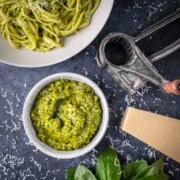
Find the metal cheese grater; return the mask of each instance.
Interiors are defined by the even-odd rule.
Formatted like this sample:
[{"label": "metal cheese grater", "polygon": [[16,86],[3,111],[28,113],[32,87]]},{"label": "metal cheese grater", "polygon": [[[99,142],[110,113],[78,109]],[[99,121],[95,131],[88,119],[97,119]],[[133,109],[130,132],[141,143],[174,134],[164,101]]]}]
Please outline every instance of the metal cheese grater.
[{"label": "metal cheese grater", "polygon": [[[121,87],[130,94],[137,93],[138,89],[143,87],[147,81],[149,81],[159,87],[165,92],[171,94],[180,95],[180,79],[172,81],[167,80],[158,73],[156,69],[151,63],[161,59],[165,57],[174,52],[180,48],[180,38],[171,44],[159,51],[155,53],[149,57],[146,57],[139,47],[135,44],[139,41],[148,36],[172,22],[180,18],[180,8],[176,11],[165,18],[144,30],[140,34],[135,37],[130,36],[126,34],[118,32],[108,34],[102,41],[100,45],[99,50],[97,54],[97,62],[99,66],[108,72],[119,85]],[[108,56],[109,53],[112,53],[111,50],[114,44],[116,49],[117,54],[112,55]],[[118,54],[119,51],[122,54]]]}]

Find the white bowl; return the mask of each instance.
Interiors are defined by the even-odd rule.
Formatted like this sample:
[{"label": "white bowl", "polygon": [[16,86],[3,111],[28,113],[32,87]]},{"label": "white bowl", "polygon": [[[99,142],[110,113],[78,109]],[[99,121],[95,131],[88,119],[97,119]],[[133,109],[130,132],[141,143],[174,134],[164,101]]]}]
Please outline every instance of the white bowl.
[{"label": "white bowl", "polygon": [[[38,82],[32,89],[29,93],[25,101],[23,109],[23,122],[25,130],[26,133],[30,140],[30,142],[34,144],[39,150],[48,155],[56,158],[67,159],[78,157],[83,155],[87,153],[93,149],[100,142],[104,136],[105,133],[108,126],[109,118],[109,111],[108,104],[105,97],[103,93],[100,89],[94,82],[87,78],[81,75],[73,73],[57,73],[59,74],[54,74],[47,77]],[[101,124],[97,132],[89,144],[79,149],[70,151],[58,151],[49,146],[41,141],[40,140],[36,135],[36,133],[32,125],[30,114],[31,109],[36,98],[41,89],[42,89],[47,85],[52,82],[57,80],[59,79],[65,79],[72,80],[85,83],[91,87],[93,89],[97,96],[99,96],[102,109],[102,117]]]}]

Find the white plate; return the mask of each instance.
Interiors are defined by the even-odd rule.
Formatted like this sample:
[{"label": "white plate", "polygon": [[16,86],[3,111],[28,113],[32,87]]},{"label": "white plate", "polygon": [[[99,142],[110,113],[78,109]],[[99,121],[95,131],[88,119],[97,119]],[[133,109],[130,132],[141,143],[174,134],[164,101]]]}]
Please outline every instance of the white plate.
[{"label": "white plate", "polygon": [[41,67],[55,64],[61,62],[70,58],[78,53],[90,44],[95,38],[104,26],[111,12],[114,0],[101,0],[101,3],[99,7],[93,16],[91,24],[77,33],[71,36],[65,38],[64,45],[65,46],[61,48],[57,48],[45,53],[34,52],[27,50],[23,49],[19,50],[13,50],[9,45],[7,41],[5,40],[0,36],[0,62],[1,62],[12,65],[22,67]]}]

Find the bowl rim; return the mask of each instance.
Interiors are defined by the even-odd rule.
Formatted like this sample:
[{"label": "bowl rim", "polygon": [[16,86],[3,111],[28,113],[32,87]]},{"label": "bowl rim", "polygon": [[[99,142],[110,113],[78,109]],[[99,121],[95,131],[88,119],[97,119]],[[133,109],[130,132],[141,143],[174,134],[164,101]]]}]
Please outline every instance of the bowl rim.
[{"label": "bowl rim", "polygon": [[[52,157],[63,159],[69,159],[78,157],[88,153],[89,152],[97,146],[103,138],[106,132],[109,122],[109,107],[106,99],[104,94],[97,84],[88,78],[82,75],[75,73],[64,72],[62,73],[58,73],[50,75],[42,79],[33,86],[33,87],[28,94],[26,98],[24,103],[22,116],[24,129],[25,129],[25,132],[29,139],[32,144],[39,149],[43,153]],[[36,133],[32,125],[31,119],[29,114],[31,109],[38,94],[43,88],[52,82],[53,82],[59,79],[63,79],[72,80],[84,83],[91,87],[97,96],[99,96],[102,110],[102,117],[100,126],[90,143],[79,149],[74,150],[70,151],[58,151],[49,146],[41,141],[40,140],[36,135]]]}]

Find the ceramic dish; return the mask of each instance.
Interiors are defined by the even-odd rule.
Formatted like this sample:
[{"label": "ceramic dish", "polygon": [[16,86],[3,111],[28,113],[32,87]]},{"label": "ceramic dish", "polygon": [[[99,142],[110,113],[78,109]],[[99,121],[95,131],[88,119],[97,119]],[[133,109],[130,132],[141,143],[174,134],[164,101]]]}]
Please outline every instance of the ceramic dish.
[{"label": "ceramic dish", "polygon": [[[57,74],[51,75],[43,79],[36,84],[32,89],[28,95],[25,102],[23,110],[23,122],[25,130],[26,133],[30,140],[30,142],[34,144],[39,150],[48,155],[54,157],[64,159],[68,159],[78,157],[83,155],[87,153],[93,149],[102,139],[103,138],[105,133],[108,126],[109,118],[109,110],[107,102],[105,97],[103,93],[100,89],[94,82],[87,78],[81,75],[73,73],[59,73]],[[102,110],[102,118],[100,126],[97,132],[89,144],[79,149],[70,151],[59,151],[55,150],[46,144],[39,140],[39,139],[36,135],[34,128],[33,128],[30,116],[30,112],[34,102],[40,90],[50,83],[55,81],[59,79],[65,79],[72,80],[85,83],[93,89],[97,96],[99,96]]]},{"label": "ceramic dish", "polygon": [[89,26],[79,31],[79,32],[64,39],[64,46],[61,48],[56,48],[50,51],[45,53],[33,52],[29,50],[23,49],[17,50],[13,50],[8,43],[6,39],[5,41],[0,34],[0,62],[2,62],[11,65],[22,67],[41,67],[55,64],[61,62],[70,58],[78,53],[90,44],[98,34],[104,26],[110,14],[113,4],[114,0],[101,0],[101,3],[99,7],[95,13],[92,18],[92,21]]}]

